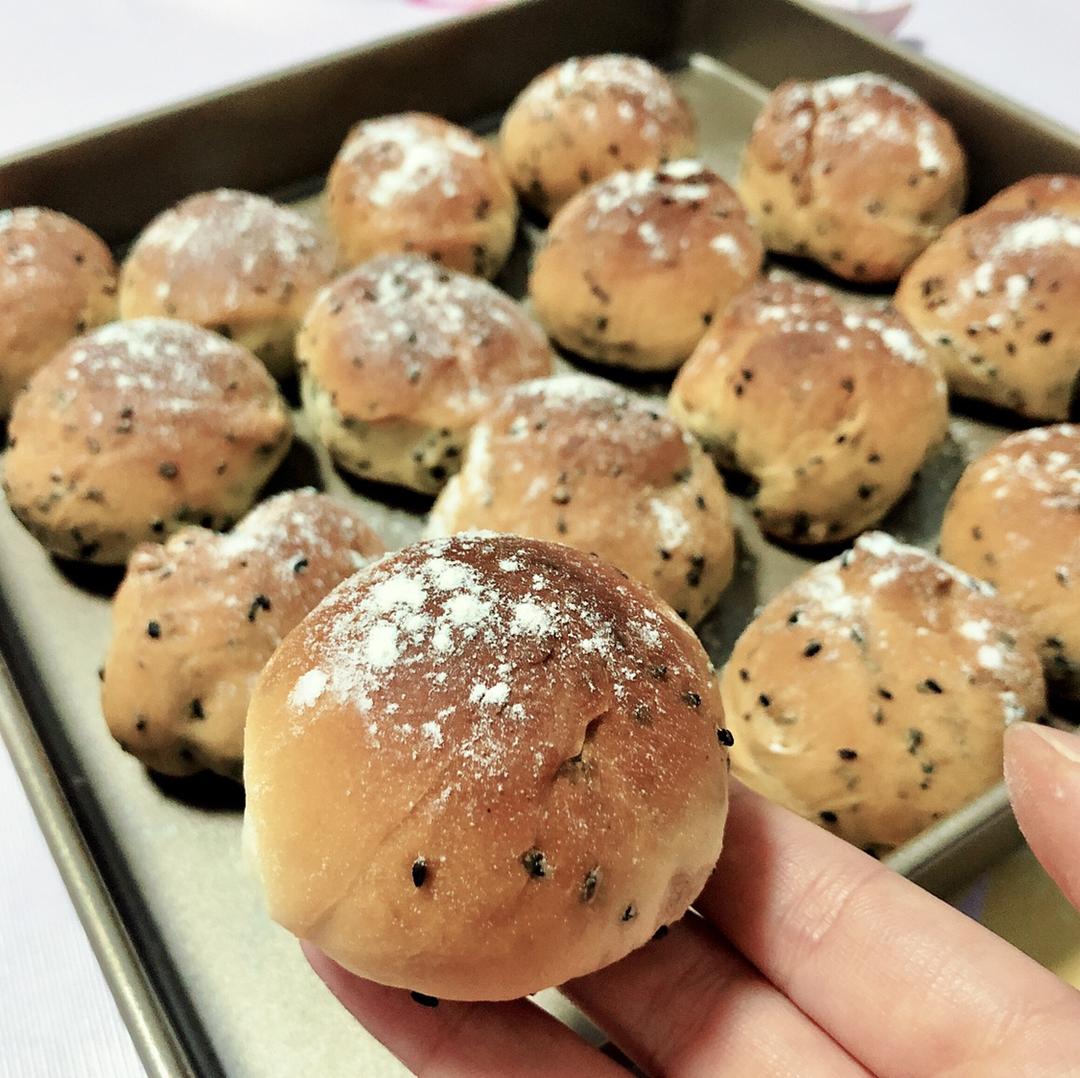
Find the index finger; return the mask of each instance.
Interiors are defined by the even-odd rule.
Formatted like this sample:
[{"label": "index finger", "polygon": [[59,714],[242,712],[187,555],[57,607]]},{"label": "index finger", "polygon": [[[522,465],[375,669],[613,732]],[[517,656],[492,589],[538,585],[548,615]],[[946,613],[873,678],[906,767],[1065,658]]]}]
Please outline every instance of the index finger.
[{"label": "index finger", "polygon": [[872,1071],[881,1075],[945,1073],[955,1068],[991,1066],[971,1073],[1000,1073],[1010,1059],[1023,1066],[1042,1063],[1049,1073],[1068,1073],[1080,1057],[1080,994],[992,933],[836,837],[732,782],[732,800],[723,853],[716,870],[696,905],[760,971]]}]

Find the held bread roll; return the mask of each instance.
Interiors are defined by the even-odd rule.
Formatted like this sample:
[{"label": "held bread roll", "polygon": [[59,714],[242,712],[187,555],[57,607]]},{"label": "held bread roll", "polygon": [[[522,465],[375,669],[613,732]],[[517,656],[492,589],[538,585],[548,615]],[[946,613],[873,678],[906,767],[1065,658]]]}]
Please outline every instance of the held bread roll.
[{"label": "held bread roll", "polygon": [[491,278],[502,268],[513,246],[519,208],[512,187],[494,148],[468,131],[433,115],[408,113],[361,122],[350,131],[330,171],[327,184],[329,218],[347,263],[352,266],[380,253],[415,251],[456,270]]},{"label": "held bread roll", "polygon": [[42,367],[67,341],[115,317],[116,273],[112,256],[102,240],[83,225],[59,212],[32,207],[22,207],[11,210],[0,210],[0,417],[9,414],[14,398],[35,371]]},{"label": "held bread roll", "polygon": [[907,271],[897,291],[895,302],[940,357],[953,392],[1013,410],[1030,419],[1066,419],[1080,383],[1080,177],[1038,176],[1017,183],[991,200],[985,207],[953,224]]},{"label": "held bread roll", "polygon": [[247,832],[274,919],[362,977],[442,998],[501,1000],[527,995],[615,961],[650,939],[657,927],[681,916],[703,886],[718,856],[727,809],[727,734],[709,659],[692,633],[667,606],[607,564],[568,547],[518,537],[475,534],[417,544],[389,556],[342,584],[285,639],[258,681],[248,715],[245,766]]},{"label": "held bread roll", "polygon": [[731,188],[717,175],[697,162],[681,160],[654,170],[617,173],[577,194],[552,220],[544,243],[535,260],[528,287],[538,318],[558,344],[594,361],[644,370],[674,369],[689,355],[709,325],[759,272],[763,250]]},{"label": "held bread roll", "polygon": [[1027,620],[1038,641],[1048,681],[1061,698],[1080,702],[1080,426],[1063,424],[1012,435],[968,466],[947,507],[941,534],[942,555],[963,569],[990,582]]},{"label": "held bread roll", "polygon": [[883,533],[868,533],[840,557],[816,567],[773,599],[742,634],[721,677],[724,706],[735,733],[732,771],[754,789],[871,852],[886,853],[976,797],[1002,778],[1003,734],[1008,723],[1039,716],[1045,704],[1041,666],[1023,618],[985,586],[922,551],[898,544]]},{"label": "held bread roll", "polygon": [[966,160],[950,125],[909,89],[881,76],[863,73],[810,82],[788,80],[776,88],[756,121],[743,158],[739,192],[770,250],[808,256],[843,278],[864,282],[891,282],[960,213],[966,194]]},{"label": "held bread roll", "polygon": [[189,523],[224,529],[244,513],[289,449],[292,431],[286,405],[264,367],[247,350],[206,330],[178,321],[149,318],[111,324],[73,341],[36,374],[16,403],[10,425],[10,448],[5,458],[4,489],[13,512],[38,541],[60,557],[104,564],[122,564],[139,542],[160,538]]},{"label": "held bread roll", "polygon": [[900,316],[889,309],[843,306],[822,286],[765,279],[739,299],[709,333],[676,378],[668,404],[675,419],[701,438],[723,465],[748,474],[757,483],[753,511],[765,533],[789,543],[812,544],[849,538],[882,518],[908,488],[929,449],[945,436],[948,421],[945,385],[938,370]]},{"label": "held bread roll", "polygon": [[653,168],[669,160],[691,156],[696,152],[695,123],[689,106],[662,71],[642,59],[614,54],[569,59],[548,69],[529,84],[505,115],[500,134],[502,159],[521,197],[549,216],[585,186],[622,169]]},{"label": "held bread roll", "polygon": [[120,311],[122,317],[159,316],[173,317],[215,330],[256,354],[277,378],[288,374],[293,365],[293,342],[301,319],[317,291],[330,281],[335,269],[332,247],[307,218],[264,197],[241,191],[223,189],[192,195],[154,219],[138,238],[124,262],[120,279]]},{"label": "held bread roll", "polygon": [[244,723],[254,681],[281,639],[335,586],[384,550],[380,540],[356,513],[330,498],[309,489],[281,494],[258,506],[226,536],[193,526],[176,534],[164,545],[142,544],[135,550],[113,602],[113,634],[105,664],[101,703],[107,724],[120,745],[154,771],[181,776],[208,769],[239,780],[243,753]]},{"label": "held bread roll", "polygon": [[733,575],[734,537],[723,483],[711,462],[693,440],[654,405],[599,379],[567,375],[522,384],[508,391],[472,431],[461,472],[450,480],[432,509],[428,529],[431,536],[483,528],[564,543],[599,555],[651,588],[693,624],[712,608]]},{"label": "held bread roll", "polygon": [[297,341],[303,399],[314,428],[340,467],[358,476],[435,494],[456,469],[470,427],[499,391],[516,382],[549,374],[555,360],[544,336],[519,305],[485,281],[454,272],[416,256],[392,255],[373,259],[340,278],[321,294],[307,315]]}]

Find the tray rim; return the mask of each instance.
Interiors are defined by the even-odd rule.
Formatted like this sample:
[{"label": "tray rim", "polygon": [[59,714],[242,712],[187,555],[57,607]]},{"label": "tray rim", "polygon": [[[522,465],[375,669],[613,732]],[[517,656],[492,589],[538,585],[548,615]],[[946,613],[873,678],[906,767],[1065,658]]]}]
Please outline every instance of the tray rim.
[{"label": "tray rim", "polygon": [[141,1062],[151,1078],[195,1078],[196,1073],[174,1034],[173,1024],[151,982],[95,860],[15,680],[4,649],[0,645],[0,740],[6,749],[70,899]]},{"label": "tray rim", "polygon": [[[36,725],[13,668],[17,664],[5,632],[0,634],[0,733],[41,830],[144,1067],[153,1078],[186,1078],[198,1074],[175,1029],[175,1019],[158,994],[128,931]],[[160,119],[169,118],[261,88],[285,78],[316,72],[340,62],[378,54],[449,29],[466,34],[471,26],[505,17],[517,9],[538,9],[552,6],[551,0],[517,0],[512,3],[399,32],[366,44],[351,46],[18,151],[0,157],[0,174],[10,166],[31,162],[71,149],[102,141]],[[841,35],[850,36],[900,66],[953,87],[1044,136],[1080,150],[1080,133],[936,61],[915,53],[869,31],[853,19],[810,0],[771,0],[772,5],[797,11]],[[1016,832],[1016,845],[1020,842],[1003,781],[883,859],[895,871],[919,879],[921,867],[932,873],[935,865],[976,828],[982,833],[1002,826]],[[678,56],[689,52],[682,41],[683,21],[694,13],[692,0],[677,10],[672,43],[659,43]],[[0,595],[0,616],[7,622],[11,615]],[[726,6],[737,8],[746,0],[726,0]],[[667,0],[647,0],[660,8]]]}]

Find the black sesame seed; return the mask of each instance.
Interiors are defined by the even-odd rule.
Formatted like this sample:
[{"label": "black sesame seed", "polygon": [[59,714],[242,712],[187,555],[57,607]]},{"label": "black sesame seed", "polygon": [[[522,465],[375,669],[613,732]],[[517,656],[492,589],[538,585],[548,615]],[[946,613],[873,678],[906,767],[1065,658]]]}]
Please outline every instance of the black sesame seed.
[{"label": "black sesame seed", "polygon": [[587,872],[582,883],[580,891],[581,902],[589,903],[594,898],[600,879],[600,872],[599,865]]},{"label": "black sesame seed", "polygon": [[173,462],[163,462],[159,465],[158,472],[161,477],[167,479],[174,479],[178,474],[178,466]]},{"label": "black sesame seed", "polygon": [[426,880],[428,872],[426,859],[422,856],[416,858],[411,867],[411,876],[414,887],[419,888],[423,886]]},{"label": "black sesame seed", "polygon": [[880,686],[877,690],[877,694],[883,699],[892,701],[894,695],[888,690]]},{"label": "black sesame seed", "polygon": [[731,731],[726,728],[717,728],[717,737],[719,742],[722,746],[730,748],[735,744],[735,738]]},{"label": "black sesame seed", "polygon": [[631,921],[637,917],[637,910],[635,904],[629,904],[623,911],[621,915],[621,921],[624,923]]},{"label": "black sesame seed", "polygon": [[609,323],[607,316],[601,316],[596,319],[595,323],[597,332],[603,333],[607,330]]},{"label": "black sesame seed", "polygon": [[309,560],[305,557],[301,557],[293,564],[292,568],[294,573],[301,573],[309,566]]},{"label": "black sesame seed", "polygon": [[855,387],[854,380],[848,377],[841,380],[840,385],[846,392],[853,392]]},{"label": "black sesame seed", "polygon": [[706,312],[702,314],[702,322],[706,327],[710,326],[713,320],[714,316],[713,312]]},{"label": "black sesame seed", "polygon": [[871,485],[865,484],[860,484],[857,489],[857,494],[860,500],[869,500],[872,496],[877,488]]},{"label": "black sesame seed", "polygon": [[161,637],[161,628],[159,622],[152,620],[147,623],[147,635],[153,639],[157,639]]},{"label": "black sesame seed", "polygon": [[978,541],[983,538],[983,534],[982,530],[979,526],[975,526],[971,529],[971,533],[974,540]]},{"label": "black sesame seed", "polygon": [[134,725],[137,732],[144,732],[147,726],[147,722],[146,718],[141,716],[136,719],[135,723]]},{"label": "black sesame seed", "polygon": [[758,701],[763,708],[767,708],[770,707],[772,702],[770,697],[766,694],[763,693],[758,695]]},{"label": "black sesame seed", "polygon": [[682,701],[692,708],[696,709],[700,707],[701,701],[701,697],[698,693],[691,690],[686,690],[681,697]]},{"label": "black sesame seed", "polygon": [[931,678],[927,678],[917,686],[917,691],[921,693],[937,694],[941,694],[945,691],[940,684],[935,680]]},{"label": "black sesame seed", "polygon": [[798,624],[800,616],[800,611],[796,608],[789,616],[787,620],[789,624]]},{"label": "black sesame seed", "polygon": [[907,750],[911,755],[915,755],[923,743],[924,739],[924,735],[922,731],[916,728],[909,728],[907,732]]},{"label": "black sesame seed", "polygon": [[190,714],[192,719],[199,720],[203,720],[205,717],[205,712],[201,700],[197,698],[191,700],[190,705]]},{"label": "black sesame seed", "polygon": [[525,852],[521,857],[521,863],[530,877],[537,879],[546,877],[548,868],[545,856],[542,851],[534,847]]},{"label": "black sesame seed", "polygon": [[841,748],[836,751],[841,760],[850,761],[857,759],[858,756],[857,751],[849,748]]},{"label": "black sesame seed", "polygon": [[436,1008],[439,1004],[439,1000],[435,997],[423,994],[415,991],[411,991],[410,996],[416,1003],[424,1007],[431,1008]]},{"label": "black sesame seed", "polygon": [[1035,338],[1036,342],[1043,345],[1048,344],[1052,341],[1054,334],[1052,330],[1045,330],[1037,334]]},{"label": "black sesame seed", "polygon": [[748,670],[744,668],[740,668],[738,672],[740,679],[744,682],[748,682],[750,679],[750,674]]},{"label": "black sesame seed", "polygon": [[838,820],[837,814],[833,811],[829,810],[824,810],[819,812],[819,818],[824,822],[828,824],[835,824]]},{"label": "black sesame seed", "polygon": [[809,658],[813,657],[821,651],[823,645],[818,641],[814,640],[809,642],[803,650],[803,655]]},{"label": "black sesame seed", "polygon": [[701,495],[697,495],[695,499],[695,504],[699,510],[706,510],[706,503],[705,498]]},{"label": "black sesame seed", "polygon": [[266,611],[270,611],[272,606],[270,599],[263,594],[259,594],[253,600],[250,606],[247,615],[248,622],[255,622],[258,611],[261,609]]},{"label": "black sesame seed", "polygon": [[98,667],[97,674],[99,681],[104,682],[105,680],[105,667]]}]

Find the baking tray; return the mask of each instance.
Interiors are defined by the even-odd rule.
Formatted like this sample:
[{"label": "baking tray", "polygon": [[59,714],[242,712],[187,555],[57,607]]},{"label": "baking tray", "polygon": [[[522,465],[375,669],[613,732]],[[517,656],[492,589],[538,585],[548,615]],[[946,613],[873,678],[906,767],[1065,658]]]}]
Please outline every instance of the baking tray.
[{"label": "baking tray", "polygon": [[[970,155],[973,205],[1019,177],[1037,171],[1080,171],[1080,143],[1073,134],[796,0],[528,0],[439,27],[333,57],[0,163],[0,206],[35,203],[71,212],[121,249],[153,214],[191,192],[224,184],[293,197],[311,196],[349,126],[361,117],[412,108],[431,110],[489,133],[514,94],[545,66],[574,54],[619,50],[650,57],[674,71],[699,116],[705,157],[729,178],[764,93],[784,78],[874,69],[911,85],[951,119]],[[239,856],[241,791],[224,782],[154,780],[111,742],[99,713],[97,672],[108,631],[107,596],[120,576],[113,571],[58,567],[3,510],[0,519],[0,728],[149,1074],[156,1075],[391,1075],[402,1069],[333,1001],[307,968],[293,939],[268,921]],[[1000,786],[891,856],[893,866],[936,892],[953,891],[1019,838]],[[742,540],[737,578],[701,635],[720,661],[757,604],[805,568],[807,561],[763,542],[741,503],[734,505]],[[949,440],[886,526],[908,541],[933,546],[940,509],[965,460],[1003,432],[977,419],[958,417]],[[416,501],[374,502],[329,470],[325,456],[302,438],[272,485],[276,490],[311,481],[367,504],[372,523],[392,546],[417,533]],[[517,253],[499,284],[520,296],[535,225],[526,224]]]}]

